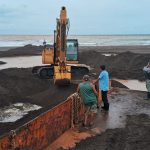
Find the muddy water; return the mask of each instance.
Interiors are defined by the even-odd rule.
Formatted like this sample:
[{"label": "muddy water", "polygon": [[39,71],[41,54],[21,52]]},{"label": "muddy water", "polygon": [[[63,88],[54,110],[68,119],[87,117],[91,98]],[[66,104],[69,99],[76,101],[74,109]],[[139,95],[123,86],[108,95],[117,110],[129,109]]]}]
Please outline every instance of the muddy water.
[{"label": "muddy water", "polygon": [[25,115],[29,113],[28,112],[40,109],[41,108],[43,107],[36,105],[35,105],[28,103],[17,103],[13,104],[9,106],[2,108],[0,108],[0,123],[13,122],[14,122],[20,119]]},{"label": "muddy water", "polygon": [[[150,105],[149,101],[144,100],[144,98],[145,94],[140,92],[127,90],[123,89],[125,90],[116,89],[118,90],[114,90],[109,96],[110,106],[110,111],[108,112],[99,112],[98,118],[97,119],[95,125],[103,129],[114,128],[120,128],[124,127],[125,123],[126,116],[129,115],[138,115],[143,113],[149,115],[150,117]],[[102,122],[99,125],[98,124],[98,122]]]},{"label": "muddy water", "polygon": [[5,62],[6,62],[6,64],[0,65],[0,69],[13,68],[26,68],[35,66],[42,65],[42,57],[40,56],[30,56],[26,57],[26,56],[24,57],[10,57],[0,58],[0,61]]},{"label": "muddy water", "polygon": [[102,53],[102,55],[108,57],[113,56],[117,56],[117,54],[113,53]]},{"label": "muddy water", "polygon": [[127,87],[132,90],[145,91],[147,91],[145,82],[143,82],[136,80],[128,80],[114,79],[115,80],[119,82]]}]

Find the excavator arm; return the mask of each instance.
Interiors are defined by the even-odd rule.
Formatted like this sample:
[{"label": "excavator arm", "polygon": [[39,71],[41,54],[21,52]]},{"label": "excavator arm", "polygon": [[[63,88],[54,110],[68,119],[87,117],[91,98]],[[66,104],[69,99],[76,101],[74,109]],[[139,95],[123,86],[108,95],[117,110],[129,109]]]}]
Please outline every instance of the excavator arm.
[{"label": "excavator arm", "polygon": [[68,25],[67,12],[65,7],[62,7],[60,14],[60,18],[58,20],[57,18],[56,34],[56,49],[57,53],[56,51],[57,55],[56,56],[58,60],[56,61],[59,61],[61,64],[61,62],[65,62],[66,56],[66,52],[67,44],[66,46],[67,41],[66,43],[67,39],[67,28],[68,30],[67,25]]},{"label": "excavator arm", "polygon": [[68,25],[67,12],[65,7],[62,7],[60,14],[60,18],[58,20],[57,18],[56,37],[56,64],[54,66],[54,82],[57,84],[69,84],[71,79],[71,67],[69,66],[67,66],[66,61],[67,42],[67,31],[68,33],[67,28],[68,30],[67,25]]}]

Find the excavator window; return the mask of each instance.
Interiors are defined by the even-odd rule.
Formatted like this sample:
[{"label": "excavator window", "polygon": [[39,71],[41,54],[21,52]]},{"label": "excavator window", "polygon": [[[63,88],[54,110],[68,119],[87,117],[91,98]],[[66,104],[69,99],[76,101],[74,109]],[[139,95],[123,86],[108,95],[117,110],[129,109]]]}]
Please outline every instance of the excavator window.
[{"label": "excavator window", "polygon": [[66,54],[67,58],[67,61],[77,61],[78,59],[78,41],[75,39],[68,39],[67,42],[67,50]]}]

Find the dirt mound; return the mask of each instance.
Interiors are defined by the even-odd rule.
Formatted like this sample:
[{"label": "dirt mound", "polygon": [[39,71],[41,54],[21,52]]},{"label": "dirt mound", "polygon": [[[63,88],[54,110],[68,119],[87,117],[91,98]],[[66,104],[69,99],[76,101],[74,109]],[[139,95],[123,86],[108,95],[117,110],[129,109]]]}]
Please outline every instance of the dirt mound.
[{"label": "dirt mound", "polygon": [[[39,105],[43,107],[43,108],[37,111],[30,112],[29,114],[15,123],[11,123],[7,124],[3,123],[0,123],[0,134],[7,132],[12,129],[14,129],[32,119],[36,116],[45,111],[49,109],[63,101],[71,94],[76,91],[77,85],[72,85],[64,87],[58,87],[54,85],[52,81],[40,79],[32,75],[32,68],[22,69],[12,68],[14,69],[6,69],[0,71],[0,107],[8,106],[13,103],[22,102],[26,102]],[[103,56],[101,52],[97,49],[92,51],[87,51],[92,48],[86,47],[80,54],[80,61],[81,63],[89,65],[94,68],[93,72],[99,73],[99,67],[101,64],[105,64],[107,68],[110,73],[110,78],[131,79],[140,79],[140,80],[144,79],[142,69],[145,64],[149,61],[150,54],[137,54],[129,52],[120,53],[116,56],[107,57]],[[42,47],[37,46],[27,45],[28,46],[12,49],[12,50],[0,52],[0,57],[11,56],[39,55],[41,53]],[[113,81],[113,86],[117,86],[121,87],[123,86]],[[119,47],[117,50],[119,51]]]},{"label": "dirt mound", "polygon": [[138,45],[136,46],[81,46],[79,47],[79,51],[95,51],[105,53],[120,53],[128,51],[135,53],[139,53],[143,54],[150,53],[150,45]]},{"label": "dirt mound", "polygon": [[[2,107],[11,104],[9,103],[20,102],[28,102],[36,104],[44,107],[45,106],[46,106],[53,101],[64,100],[68,97],[67,96],[73,92],[77,91],[76,90],[77,85],[72,85],[64,87],[58,87],[53,84],[53,81],[46,80],[37,78],[38,77],[33,76],[31,72],[31,68],[23,69],[18,69],[13,68],[13,69],[0,70],[0,88],[1,89],[0,96],[0,107]],[[43,101],[40,100],[43,99]]]},{"label": "dirt mound", "polygon": [[43,108],[37,111],[31,112],[28,115],[14,123],[0,123],[0,134],[2,134],[16,128],[21,125],[32,119],[43,112],[49,109],[63,101],[71,94],[76,91],[77,85],[73,85],[62,87],[58,87],[53,84],[53,81],[45,80],[34,77],[31,72],[31,68],[24,69],[20,69],[12,68],[14,69],[10,69],[2,70],[0,72],[0,107],[2,107],[15,103],[19,102],[36,104],[42,106]]},{"label": "dirt mound", "polygon": [[31,45],[27,45],[23,47],[19,47],[15,48],[5,51],[0,51],[0,57],[7,57],[22,56],[28,56],[37,55],[41,54],[43,47],[44,46],[35,46]]},{"label": "dirt mound", "polygon": [[125,149],[132,150],[149,150],[150,148],[149,140],[150,138],[150,117],[144,114],[142,114],[138,116],[128,116],[127,119],[127,123],[125,128],[115,129],[109,129],[105,132],[100,135],[90,138],[87,139],[77,144],[76,148],[72,149],[73,150],[115,150],[121,150]]},{"label": "dirt mound", "polygon": [[[128,79],[135,79],[144,80],[143,72],[142,70],[143,66],[145,66],[149,60],[150,56],[150,54],[148,54],[150,47],[150,46],[101,46],[102,47],[98,46],[94,47],[79,47],[80,51],[80,54],[79,59],[81,63],[89,65],[94,68],[94,70],[97,74],[99,71],[99,67],[102,63],[106,65],[111,77],[113,78]],[[0,57],[22,56],[41,55],[41,52],[43,48],[44,47],[40,46],[27,45],[23,47],[14,48],[7,51],[0,51]],[[101,54],[104,53],[111,53],[111,52],[119,54],[117,56],[113,56],[107,57]]]},{"label": "dirt mound", "polygon": [[111,79],[112,78],[127,79],[133,79],[144,80],[144,77],[142,69],[143,69],[143,66],[145,66],[149,60],[150,56],[150,54],[137,54],[129,52],[127,52],[121,53],[116,56],[103,56],[100,52],[94,51],[85,51],[81,53],[80,56],[81,63],[84,63],[91,66],[94,70],[97,74],[98,73],[100,69],[99,70],[100,65],[105,64],[110,74]]},{"label": "dirt mound", "polygon": [[0,61],[0,65],[7,64],[4,62]]}]

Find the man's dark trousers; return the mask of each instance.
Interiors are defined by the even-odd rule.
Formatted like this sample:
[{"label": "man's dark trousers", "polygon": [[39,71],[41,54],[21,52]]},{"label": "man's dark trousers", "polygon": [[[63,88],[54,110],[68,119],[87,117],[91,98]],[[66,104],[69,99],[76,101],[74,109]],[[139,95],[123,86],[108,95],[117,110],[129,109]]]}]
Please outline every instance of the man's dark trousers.
[{"label": "man's dark trousers", "polygon": [[106,110],[109,110],[109,105],[107,95],[108,91],[101,91],[102,95],[102,100],[104,104],[104,107],[102,107]]}]

